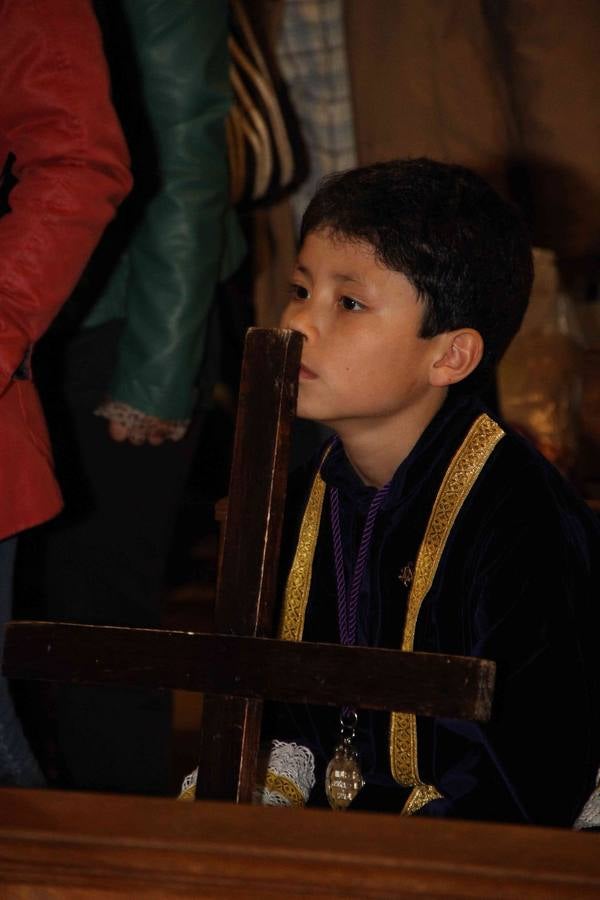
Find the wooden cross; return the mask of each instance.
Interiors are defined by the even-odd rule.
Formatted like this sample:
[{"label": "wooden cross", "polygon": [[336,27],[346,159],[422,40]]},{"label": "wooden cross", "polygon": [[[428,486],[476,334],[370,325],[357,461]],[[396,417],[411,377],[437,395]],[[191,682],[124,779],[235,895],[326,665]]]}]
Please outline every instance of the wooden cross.
[{"label": "wooden cross", "polygon": [[297,332],[253,328],[248,333],[243,365],[227,516],[217,591],[215,635],[181,631],[41,622],[11,622],[7,627],[3,667],[6,677],[205,691],[197,789],[197,798],[250,802],[255,783],[263,699],[400,711],[421,715],[482,720],[489,718],[495,671],[494,663],[480,659],[360,647],[273,640],[277,568],[284,507],[291,425],[294,414],[302,338]]}]

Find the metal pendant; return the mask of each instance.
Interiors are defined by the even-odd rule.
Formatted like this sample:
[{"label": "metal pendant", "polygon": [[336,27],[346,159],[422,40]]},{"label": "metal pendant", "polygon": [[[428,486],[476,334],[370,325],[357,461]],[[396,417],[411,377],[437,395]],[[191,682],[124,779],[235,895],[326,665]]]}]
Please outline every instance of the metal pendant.
[{"label": "metal pendant", "polygon": [[336,748],[334,754],[327,767],[325,781],[325,789],[328,802],[333,810],[344,810],[350,805],[364,785],[363,779],[356,751],[345,743],[341,743]]},{"label": "metal pendant", "polygon": [[325,779],[325,791],[330,806],[335,810],[344,810],[350,805],[365,784],[361,771],[357,752],[354,746],[355,730],[357,715],[355,710],[343,710],[340,716],[341,732],[341,740],[335,749],[334,754],[327,767]]}]

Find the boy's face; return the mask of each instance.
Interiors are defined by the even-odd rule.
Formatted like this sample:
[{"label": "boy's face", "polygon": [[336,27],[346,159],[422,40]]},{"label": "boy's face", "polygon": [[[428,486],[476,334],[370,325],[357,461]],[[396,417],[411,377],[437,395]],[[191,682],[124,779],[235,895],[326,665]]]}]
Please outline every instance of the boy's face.
[{"label": "boy's face", "polygon": [[302,245],[291,280],[289,304],[283,314],[281,325],[301,332],[304,337],[299,383],[298,415],[325,423],[337,431],[353,424],[366,424],[366,420],[399,419],[416,409],[432,395],[429,372],[436,353],[435,340],[418,337],[424,308],[414,288],[402,274],[388,269],[378,262],[370,245],[346,241],[323,230],[309,234]]}]

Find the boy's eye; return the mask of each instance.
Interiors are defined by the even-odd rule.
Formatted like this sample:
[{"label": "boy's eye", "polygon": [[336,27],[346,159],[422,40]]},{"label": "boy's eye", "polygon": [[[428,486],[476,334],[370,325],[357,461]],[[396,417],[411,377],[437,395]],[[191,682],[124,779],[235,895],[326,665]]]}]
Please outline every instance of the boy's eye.
[{"label": "boy's eye", "polygon": [[291,283],[288,288],[288,293],[292,299],[300,300],[304,300],[308,299],[310,295],[308,289],[302,285],[294,283]]},{"label": "boy's eye", "polygon": [[343,308],[348,311],[355,312],[365,309],[365,305],[353,298],[345,295],[340,298],[340,303]]}]

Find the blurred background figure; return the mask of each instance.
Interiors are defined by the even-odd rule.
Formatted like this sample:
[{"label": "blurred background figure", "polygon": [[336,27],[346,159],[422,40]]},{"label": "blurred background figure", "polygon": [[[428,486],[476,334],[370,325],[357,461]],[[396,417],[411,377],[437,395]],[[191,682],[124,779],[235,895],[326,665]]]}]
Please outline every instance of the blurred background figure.
[{"label": "blurred background figure", "polygon": [[[578,0],[568,8],[558,0],[428,0],[417,4],[383,0],[286,0],[271,6],[274,44],[309,147],[312,174],[306,184],[327,171],[327,146],[345,150],[360,165],[398,157],[427,156],[472,167],[523,209],[529,222],[540,266],[551,252],[561,309],[568,311],[569,324],[556,325],[556,303],[545,306],[552,320],[544,328],[565,335],[573,352],[561,361],[565,379],[580,386],[556,400],[549,382],[543,399],[548,411],[555,402],[563,405],[562,422],[571,421],[571,435],[555,432],[554,445],[572,443],[562,466],[591,495],[598,491],[600,436],[597,420],[600,374],[600,304],[597,291],[600,268],[600,118],[596,107],[600,88],[600,11],[596,0]],[[254,285],[258,321],[277,322],[285,299],[285,286],[293,249],[293,220],[288,200],[257,215],[258,246],[264,248]],[[513,395],[520,379],[512,376],[502,379],[500,401],[507,414],[526,403]],[[522,341],[506,365],[523,369],[526,355],[537,354],[530,341]],[[548,448],[548,417],[541,433],[530,415],[525,429],[539,446]],[[301,191],[293,202],[296,221],[305,200]],[[586,346],[582,353],[576,318],[582,323]],[[344,167],[340,159],[331,158],[331,169]],[[546,277],[540,271],[538,289]],[[569,412],[563,408],[568,394]]]},{"label": "blurred background figure", "polygon": [[[228,8],[221,0],[124,0],[120,3],[98,1],[96,8],[113,77],[115,101],[131,151],[136,187],[85,275],[40,358],[39,367],[47,376],[44,397],[66,502],[65,512],[53,525],[33,536],[25,574],[35,568],[37,584],[22,587],[26,596],[47,607],[52,618],[81,622],[153,627],[160,624],[164,572],[176,512],[214,386],[219,355],[218,284],[235,270],[244,254],[244,243],[230,201],[224,124],[232,98],[228,68]],[[171,704],[167,693],[68,686],[59,688],[56,715],[59,782],[80,788],[151,793],[167,792]]]},{"label": "blurred background figure", "polygon": [[[108,77],[98,26],[87,0],[40,0],[36,3],[7,0],[0,5],[0,67],[2,86],[0,101],[0,164],[3,168],[0,189],[0,455],[0,656],[6,621],[11,617],[13,568],[17,534],[56,515],[62,504],[55,478],[46,427],[31,374],[31,350],[70,293],[106,225],[130,187],[127,150],[110,100]],[[0,677],[0,784],[39,785],[44,779],[17,720],[6,680]]]}]

